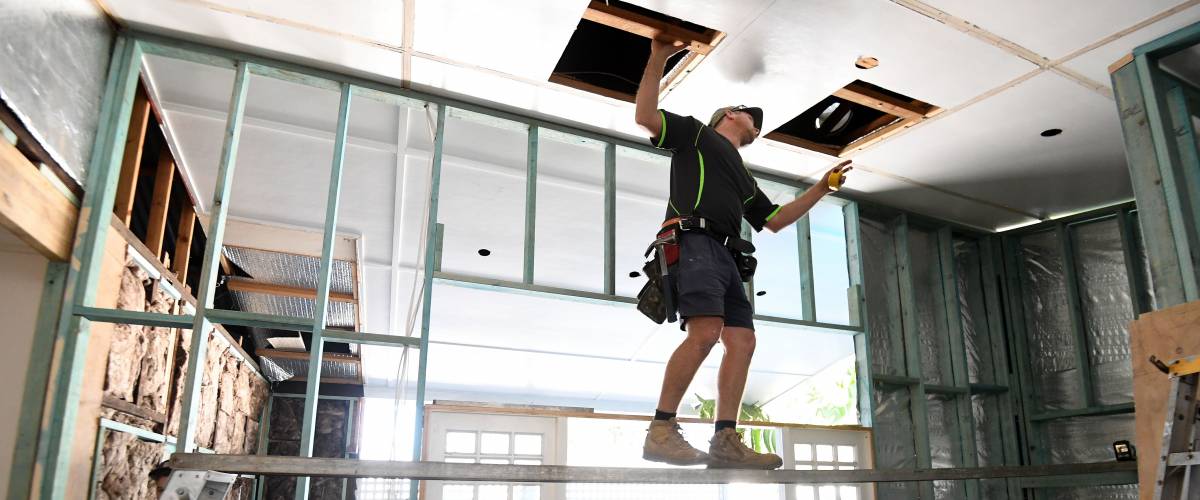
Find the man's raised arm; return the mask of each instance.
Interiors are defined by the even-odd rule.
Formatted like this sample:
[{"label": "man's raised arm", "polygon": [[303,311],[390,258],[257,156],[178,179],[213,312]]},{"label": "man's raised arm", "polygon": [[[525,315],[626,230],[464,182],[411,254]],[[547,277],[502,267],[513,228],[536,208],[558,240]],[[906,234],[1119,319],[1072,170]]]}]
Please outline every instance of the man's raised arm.
[{"label": "man's raised arm", "polygon": [[669,58],[683,49],[683,42],[651,39],[651,53],[638,88],[635,100],[635,121],[653,137],[659,136],[661,129],[661,121],[658,115],[659,88],[663,75],[665,63]]}]

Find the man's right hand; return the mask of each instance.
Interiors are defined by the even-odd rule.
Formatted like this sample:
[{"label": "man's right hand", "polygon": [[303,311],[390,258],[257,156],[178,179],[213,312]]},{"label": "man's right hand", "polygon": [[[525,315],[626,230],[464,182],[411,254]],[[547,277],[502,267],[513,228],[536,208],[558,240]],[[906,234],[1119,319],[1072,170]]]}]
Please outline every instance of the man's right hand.
[{"label": "man's right hand", "polygon": [[665,61],[679,52],[686,49],[685,43],[679,40],[671,39],[653,38],[651,41],[651,59],[658,59]]}]

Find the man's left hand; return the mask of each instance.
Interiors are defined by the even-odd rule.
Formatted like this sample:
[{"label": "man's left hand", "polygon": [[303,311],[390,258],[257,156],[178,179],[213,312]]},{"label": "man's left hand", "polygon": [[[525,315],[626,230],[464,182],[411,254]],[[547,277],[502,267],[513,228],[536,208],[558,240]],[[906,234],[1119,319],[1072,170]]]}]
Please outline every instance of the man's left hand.
[{"label": "man's left hand", "polygon": [[[835,191],[841,188],[844,184],[846,180],[846,173],[850,171],[853,167],[851,166],[852,160],[844,160],[833,167],[824,174],[819,184],[823,190],[827,193]],[[836,176],[836,189],[831,182],[831,177]]]}]

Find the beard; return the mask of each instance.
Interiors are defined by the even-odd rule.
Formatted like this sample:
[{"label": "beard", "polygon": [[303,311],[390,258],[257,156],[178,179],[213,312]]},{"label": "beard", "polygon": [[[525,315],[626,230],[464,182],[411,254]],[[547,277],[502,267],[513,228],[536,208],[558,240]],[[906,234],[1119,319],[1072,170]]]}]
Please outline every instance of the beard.
[{"label": "beard", "polygon": [[742,137],[742,147],[747,146],[753,143],[757,136],[758,135],[751,132],[745,132]]}]

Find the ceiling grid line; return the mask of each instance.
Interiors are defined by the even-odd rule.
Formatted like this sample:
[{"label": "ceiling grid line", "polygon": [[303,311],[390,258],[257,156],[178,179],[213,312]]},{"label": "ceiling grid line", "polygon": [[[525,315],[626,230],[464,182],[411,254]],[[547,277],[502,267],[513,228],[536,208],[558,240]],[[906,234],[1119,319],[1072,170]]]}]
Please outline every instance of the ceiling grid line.
[{"label": "ceiling grid line", "polygon": [[891,0],[892,2],[993,45],[1035,65],[1044,70],[1051,70],[1096,92],[1111,100],[1113,96],[1111,91],[1107,87],[1071,70],[1056,68],[1057,64],[1065,61],[1052,62],[1047,58],[1023,46],[985,29],[971,22],[953,15],[917,0]]}]

